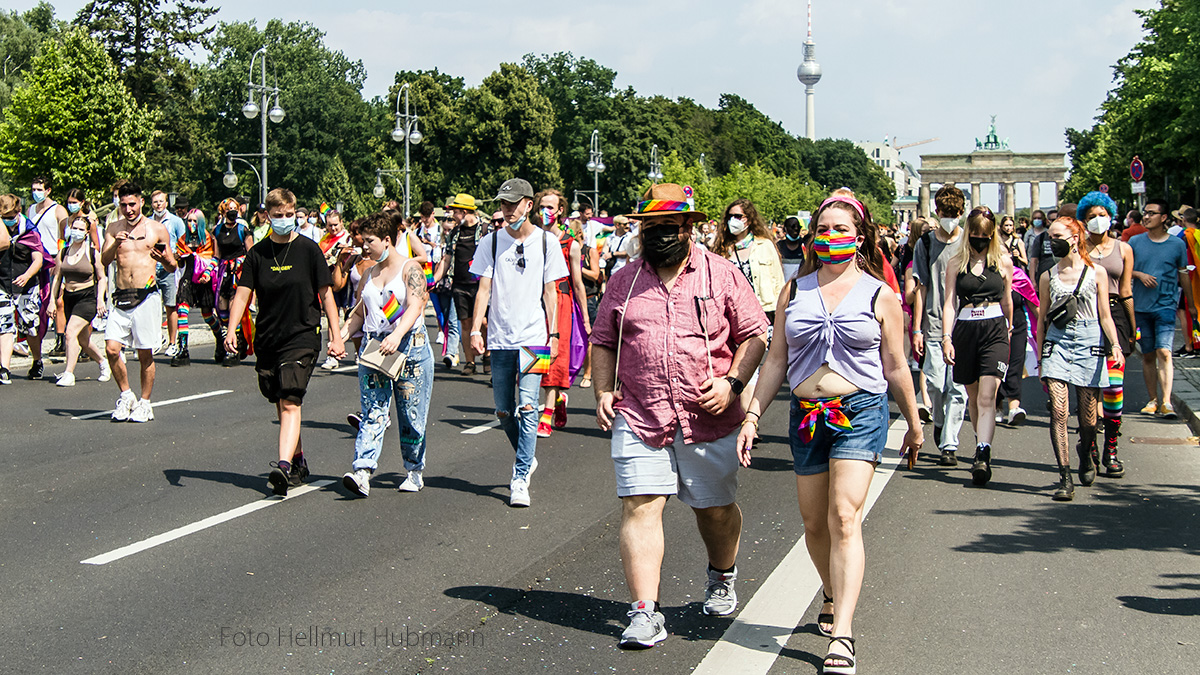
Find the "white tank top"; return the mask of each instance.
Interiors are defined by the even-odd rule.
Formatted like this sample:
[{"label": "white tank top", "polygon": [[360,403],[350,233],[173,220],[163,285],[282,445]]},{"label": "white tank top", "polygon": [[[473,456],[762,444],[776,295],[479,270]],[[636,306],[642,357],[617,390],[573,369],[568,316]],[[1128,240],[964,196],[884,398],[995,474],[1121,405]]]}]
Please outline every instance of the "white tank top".
[{"label": "white tank top", "polygon": [[[381,289],[375,283],[373,278],[369,278],[363,286],[362,295],[365,316],[363,328],[364,333],[390,333],[394,322],[399,320],[406,308],[407,292],[403,279],[403,274],[399,273],[389,284]],[[385,315],[385,309],[391,310]],[[395,302],[390,302],[394,296]]]},{"label": "white tank top", "polygon": [[31,204],[28,210],[27,218],[37,229],[43,245],[52,256],[57,255],[58,249],[58,228],[59,224],[55,216],[57,202],[47,197],[43,203],[47,205],[40,214],[36,211],[38,204]]}]

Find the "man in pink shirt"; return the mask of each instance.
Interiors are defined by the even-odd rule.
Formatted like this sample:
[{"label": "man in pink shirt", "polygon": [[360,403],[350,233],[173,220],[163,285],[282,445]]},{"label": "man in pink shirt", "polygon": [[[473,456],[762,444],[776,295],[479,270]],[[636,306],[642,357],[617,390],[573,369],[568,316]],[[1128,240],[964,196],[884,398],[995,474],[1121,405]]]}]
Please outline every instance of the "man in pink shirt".
[{"label": "man in pink shirt", "polygon": [[738,460],[735,441],[745,413],[737,399],[765,353],[770,326],[746,277],[729,261],[692,244],[692,224],[707,217],[693,210],[680,186],[673,184],[653,185],[630,217],[641,220],[641,259],[631,262],[612,276],[598,311],[592,337],[598,425],[613,432],[611,450],[623,509],[620,542],[622,561],[633,602],[620,647],[647,648],[666,638],[665,621],[657,605],[664,540],[661,515],[669,496],[674,495],[693,508],[709,559],[704,613],[725,616],[736,609],[734,586],[742,517],[736,502]]}]

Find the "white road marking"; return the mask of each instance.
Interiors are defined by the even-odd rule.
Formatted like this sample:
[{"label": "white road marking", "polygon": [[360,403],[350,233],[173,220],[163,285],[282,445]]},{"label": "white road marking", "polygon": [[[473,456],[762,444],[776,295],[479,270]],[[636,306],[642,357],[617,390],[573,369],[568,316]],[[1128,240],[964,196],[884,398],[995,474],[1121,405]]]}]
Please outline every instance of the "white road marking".
[{"label": "white road marking", "polygon": [[[692,675],[764,674],[769,671],[810,605],[806,600],[821,592],[822,582],[808,555],[803,535],[744,607],[724,634],[695,669]],[[907,426],[902,416],[890,425],[886,446],[894,452],[886,453],[872,481],[864,508],[864,520],[886,486],[900,461],[894,451],[902,442]]]},{"label": "white road marking", "polygon": [[[212,397],[232,393],[232,390],[218,390],[210,392],[158,402],[151,403],[151,408],[158,408],[164,406]],[[112,415],[113,410],[105,411],[72,417],[71,420],[86,420]]]},{"label": "white road marking", "polygon": [[354,364],[354,365],[338,367],[327,372],[336,373],[340,373],[357,372],[358,368],[358,364]]},{"label": "white road marking", "polygon": [[491,428],[495,428],[500,426],[499,420],[495,420],[479,426],[466,429],[461,432],[461,434],[470,435],[476,435],[484,432]]},{"label": "white road marking", "polygon": [[214,526],[303,495],[334,483],[334,480],[322,480],[290,490],[288,495],[281,499],[271,496],[204,519],[120,548],[110,552],[81,561],[82,564],[103,565]]}]

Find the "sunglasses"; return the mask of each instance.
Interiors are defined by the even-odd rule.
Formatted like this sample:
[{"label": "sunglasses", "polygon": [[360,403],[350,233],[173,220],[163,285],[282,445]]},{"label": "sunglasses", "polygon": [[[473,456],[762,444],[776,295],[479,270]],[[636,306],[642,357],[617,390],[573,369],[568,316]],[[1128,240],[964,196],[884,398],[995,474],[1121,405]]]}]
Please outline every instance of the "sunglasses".
[{"label": "sunglasses", "polygon": [[526,266],[526,260],[524,256],[524,247],[523,243],[516,245],[516,253],[520,256],[517,262],[517,268],[524,270]]}]

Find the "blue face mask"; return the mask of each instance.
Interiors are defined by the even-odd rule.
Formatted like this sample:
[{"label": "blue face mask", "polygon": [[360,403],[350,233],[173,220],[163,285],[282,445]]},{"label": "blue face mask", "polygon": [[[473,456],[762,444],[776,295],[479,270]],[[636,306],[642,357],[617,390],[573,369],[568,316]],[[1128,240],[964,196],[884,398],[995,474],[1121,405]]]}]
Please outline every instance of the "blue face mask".
[{"label": "blue face mask", "polygon": [[378,257],[377,263],[381,263],[385,261],[390,255],[390,250],[385,247],[383,252],[379,258]]},{"label": "blue face mask", "polygon": [[514,223],[506,225],[515,233],[519,230],[526,221],[528,216],[528,209],[525,214]]},{"label": "blue face mask", "polygon": [[16,217],[11,218],[3,218],[3,223],[8,227],[14,227],[18,221]]},{"label": "blue face mask", "polygon": [[41,203],[46,198],[46,194],[44,190],[33,190],[32,193],[33,200],[37,203]]},{"label": "blue face mask", "polygon": [[74,214],[78,212],[81,208],[81,204],[76,202],[74,203],[68,202],[66,206],[67,209],[70,214]]},{"label": "blue face mask", "polygon": [[290,218],[273,218],[271,221],[271,227],[273,232],[278,235],[283,236],[290,235],[294,230],[296,226],[296,220],[294,216]]},{"label": "blue face mask", "polygon": [[1039,228],[1043,226],[1043,220],[1041,219],[1034,219],[1032,222],[1034,228]]},{"label": "blue face mask", "polygon": [[785,232],[785,237],[788,241],[793,242],[797,242],[802,239],[802,235],[793,236]]}]

